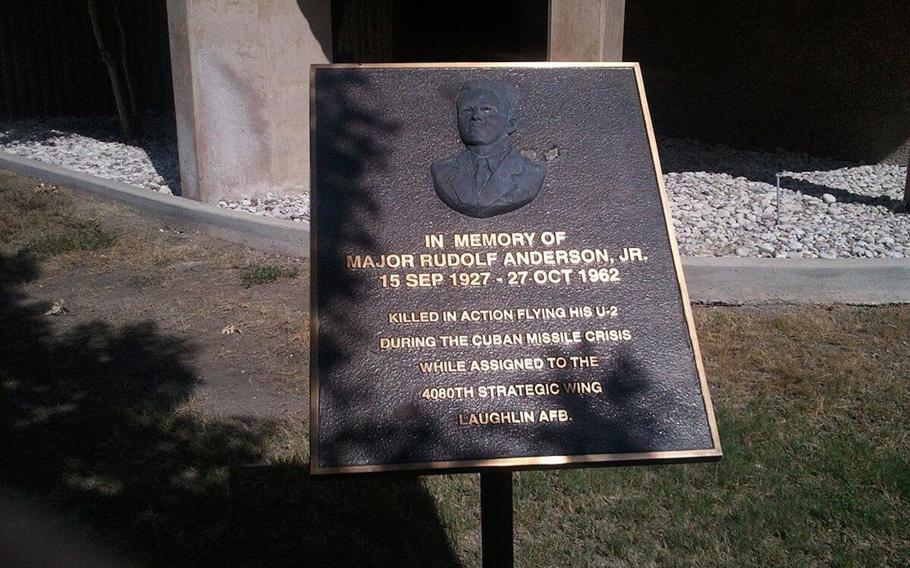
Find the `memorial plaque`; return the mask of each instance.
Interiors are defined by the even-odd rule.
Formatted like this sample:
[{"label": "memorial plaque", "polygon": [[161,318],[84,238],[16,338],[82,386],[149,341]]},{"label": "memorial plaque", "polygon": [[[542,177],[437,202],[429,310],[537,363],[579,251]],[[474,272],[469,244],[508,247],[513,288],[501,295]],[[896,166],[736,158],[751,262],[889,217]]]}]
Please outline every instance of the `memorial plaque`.
[{"label": "memorial plaque", "polygon": [[678,257],[639,68],[634,64],[344,65],[314,66],[311,84],[312,221],[311,468],[317,474],[516,468],[719,459],[721,450]]}]

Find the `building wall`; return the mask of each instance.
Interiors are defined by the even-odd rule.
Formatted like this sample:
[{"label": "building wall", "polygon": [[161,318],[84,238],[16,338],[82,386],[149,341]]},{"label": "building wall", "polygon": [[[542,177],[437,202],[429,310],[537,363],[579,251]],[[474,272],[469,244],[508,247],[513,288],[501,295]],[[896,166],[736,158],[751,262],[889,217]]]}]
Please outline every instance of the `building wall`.
[{"label": "building wall", "polygon": [[175,85],[174,89],[183,196],[212,203],[226,197],[304,192],[309,186],[309,64],[326,62],[331,52],[331,19],[328,0],[168,0]]},{"label": "building wall", "polygon": [[[0,8],[0,121],[55,116],[114,115],[116,111],[106,68],[101,60],[84,0],[5,0]],[[139,110],[169,112],[173,107],[165,0],[118,0],[127,40],[127,59],[134,85]],[[106,42],[114,53],[118,53],[118,33],[111,17],[111,0],[98,0],[98,11],[103,20]]]},{"label": "building wall", "polygon": [[762,2],[650,2],[646,0],[627,0],[624,59],[641,63],[656,130],[661,135],[697,138],[741,147],[782,148],[833,157],[906,163],[910,126],[910,2],[890,0],[864,0],[860,2],[833,2],[829,0],[766,0]]},{"label": "building wall", "polygon": [[[308,186],[308,67],[312,62],[336,61],[387,61],[543,59],[546,55],[547,0],[501,2],[488,10],[471,0],[484,21],[451,18],[446,5],[409,0],[374,2],[358,0],[167,0],[171,7],[170,36],[164,0],[118,0],[126,29],[129,62],[141,110],[172,110],[176,96],[181,165],[185,195],[209,201],[244,194],[302,191]],[[910,29],[910,3],[892,0],[836,3],[825,0],[696,3],[625,0],[624,60],[641,62],[656,128],[660,135],[697,138],[741,147],[794,149],[825,156],[906,163],[910,136],[910,56],[906,30]],[[84,0],[21,0],[4,2],[0,16],[0,120],[63,115],[115,114],[109,79],[98,54]],[[110,16],[111,0],[97,0],[113,50],[118,44]]]}]

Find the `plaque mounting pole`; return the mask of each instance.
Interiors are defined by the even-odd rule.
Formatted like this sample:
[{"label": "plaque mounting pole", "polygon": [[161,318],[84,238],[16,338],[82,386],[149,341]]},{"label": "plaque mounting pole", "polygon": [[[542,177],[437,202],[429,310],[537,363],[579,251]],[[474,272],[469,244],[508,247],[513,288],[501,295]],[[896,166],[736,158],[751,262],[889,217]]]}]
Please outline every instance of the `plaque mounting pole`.
[{"label": "plaque mounting pole", "polygon": [[513,508],[512,475],[511,470],[491,470],[480,473],[481,484],[482,568],[513,568]]}]

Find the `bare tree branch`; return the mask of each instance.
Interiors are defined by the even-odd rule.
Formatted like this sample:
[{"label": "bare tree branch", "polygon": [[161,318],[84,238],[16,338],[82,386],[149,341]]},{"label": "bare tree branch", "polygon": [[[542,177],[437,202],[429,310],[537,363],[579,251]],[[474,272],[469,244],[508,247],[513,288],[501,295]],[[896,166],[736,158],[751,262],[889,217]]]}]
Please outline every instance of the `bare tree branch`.
[{"label": "bare tree branch", "polygon": [[96,0],[86,0],[88,10],[97,44],[101,57],[107,68],[122,129],[124,136],[128,139],[134,139],[132,126],[128,112],[126,108],[119,77],[117,70],[116,62],[106,47],[104,41],[103,34],[98,16],[97,9]]},{"label": "bare tree branch", "polygon": [[130,109],[131,116],[135,119],[138,109],[132,81],[128,66],[126,46],[127,47],[126,36],[122,22],[119,5],[121,0],[112,0],[113,13],[113,17],[118,30],[120,53],[119,51],[121,68],[129,99]]}]

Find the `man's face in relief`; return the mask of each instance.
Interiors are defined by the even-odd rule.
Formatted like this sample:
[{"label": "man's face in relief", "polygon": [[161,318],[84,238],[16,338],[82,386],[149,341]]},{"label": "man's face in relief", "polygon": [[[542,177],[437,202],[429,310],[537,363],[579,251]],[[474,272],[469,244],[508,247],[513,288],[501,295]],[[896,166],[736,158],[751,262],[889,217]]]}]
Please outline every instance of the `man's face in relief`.
[{"label": "man's face in relief", "polygon": [[463,93],[457,102],[458,122],[459,133],[464,143],[471,146],[488,145],[498,140],[509,133],[510,124],[510,118],[495,94],[487,90],[473,89]]}]

